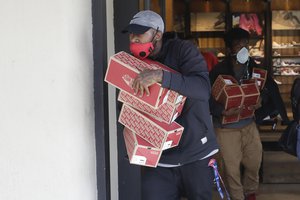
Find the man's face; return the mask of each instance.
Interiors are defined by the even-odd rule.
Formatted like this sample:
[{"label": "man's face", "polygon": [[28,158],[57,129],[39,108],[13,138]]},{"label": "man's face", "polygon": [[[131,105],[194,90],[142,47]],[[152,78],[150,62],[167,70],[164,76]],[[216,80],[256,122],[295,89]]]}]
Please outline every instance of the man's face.
[{"label": "man's face", "polygon": [[243,40],[237,40],[233,41],[231,49],[231,55],[235,55],[244,47],[248,49],[249,51],[249,41],[245,39],[241,39]]},{"label": "man's face", "polygon": [[147,43],[152,41],[155,33],[155,30],[150,28],[149,30],[142,34],[136,34],[130,33],[129,35],[129,39],[131,43]]}]

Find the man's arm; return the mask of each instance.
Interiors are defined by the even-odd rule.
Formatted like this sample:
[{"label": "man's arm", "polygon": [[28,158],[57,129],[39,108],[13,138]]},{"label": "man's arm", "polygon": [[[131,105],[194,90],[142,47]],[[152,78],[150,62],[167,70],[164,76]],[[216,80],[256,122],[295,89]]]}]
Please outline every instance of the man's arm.
[{"label": "man's arm", "polygon": [[157,70],[145,70],[143,71],[139,74],[137,76],[133,82],[132,87],[134,90],[136,96],[139,92],[139,94],[141,97],[144,95],[144,91],[148,97],[150,95],[149,86],[150,86],[156,82],[161,83],[163,75],[163,71],[160,69]]},{"label": "man's arm", "polygon": [[176,49],[173,58],[174,64],[179,65],[178,69],[179,73],[170,72],[161,70],[145,70],[140,73],[135,79],[133,83],[133,87],[135,91],[136,95],[140,95],[142,96],[145,92],[148,96],[150,94],[149,90],[149,86],[157,82],[162,84],[162,87],[170,89],[175,91],[185,96],[192,98],[204,100],[208,100],[210,95],[210,85],[207,68],[206,64],[204,59],[195,46],[191,43],[185,41],[178,44],[178,46],[174,47]]},{"label": "man's arm", "polygon": [[191,42],[187,41],[182,41],[172,48],[178,49],[174,55],[174,59],[176,59],[179,73],[166,72],[166,71],[163,72],[162,87],[168,88],[177,92],[187,97],[201,100],[208,101],[210,96],[210,92],[211,88],[209,80],[207,66],[205,61],[203,57],[198,50]]}]

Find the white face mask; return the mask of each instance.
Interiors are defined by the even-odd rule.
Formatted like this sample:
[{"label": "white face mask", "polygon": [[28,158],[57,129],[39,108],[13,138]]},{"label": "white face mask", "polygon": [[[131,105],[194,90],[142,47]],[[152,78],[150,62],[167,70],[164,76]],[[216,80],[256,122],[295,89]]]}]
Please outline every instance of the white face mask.
[{"label": "white face mask", "polygon": [[240,64],[244,64],[248,61],[249,57],[249,52],[247,48],[243,47],[236,55],[237,60]]}]

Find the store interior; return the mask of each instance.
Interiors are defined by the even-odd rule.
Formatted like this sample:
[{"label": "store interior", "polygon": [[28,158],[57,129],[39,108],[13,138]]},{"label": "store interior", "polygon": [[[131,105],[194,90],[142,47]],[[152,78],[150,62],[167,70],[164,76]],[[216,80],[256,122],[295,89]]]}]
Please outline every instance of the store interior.
[{"label": "store interior", "polygon": [[[255,58],[257,64],[268,71],[268,72],[275,80],[278,85],[288,116],[292,120],[290,93],[293,81],[300,76],[300,4],[299,0],[167,0],[163,1],[157,0],[152,0],[150,3],[150,9],[159,13],[165,18],[166,30],[176,32],[178,36],[183,38],[191,36],[198,39],[199,43],[199,49],[204,52],[211,52],[221,61],[227,53],[223,39],[224,32],[233,27],[240,27],[248,30],[251,36],[249,45],[251,57]],[[280,115],[277,115],[266,123],[258,126],[260,132],[264,150],[263,159],[260,176],[261,180],[261,194],[257,199],[287,199],[291,200],[296,199],[300,199],[300,161],[295,157],[284,152],[278,144],[278,140],[287,126],[286,124],[282,124]],[[145,1],[140,1],[140,9],[145,8]],[[215,199],[220,199],[216,195]]]}]

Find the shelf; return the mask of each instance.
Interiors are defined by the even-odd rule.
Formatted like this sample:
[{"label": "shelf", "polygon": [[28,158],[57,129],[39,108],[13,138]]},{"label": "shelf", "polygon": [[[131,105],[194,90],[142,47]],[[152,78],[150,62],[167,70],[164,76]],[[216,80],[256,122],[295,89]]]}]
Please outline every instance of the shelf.
[{"label": "shelf", "polygon": [[280,28],[276,29],[277,28],[271,30],[274,31],[300,31],[300,28],[284,28],[278,29]]},{"label": "shelf", "polygon": [[278,76],[289,77],[298,77],[300,74],[292,75],[283,75],[285,74],[275,75],[274,73],[274,76]]},{"label": "shelf", "polygon": [[296,65],[284,66],[275,66],[273,65],[274,68],[300,68],[300,65]]},{"label": "shelf", "polygon": [[277,49],[275,50],[281,49],[279,50],[286,49],[296,49],[300,48],[300,45],[295,46],[283,47],[272,47],[272,49]]},{"label": "shelf", "polygon": [[223,38],[224,36],[224,32],[226,31],[192,31],[191,34],[192,36],[199,37],[214,37]]},{"label": "shelf", "polygon": [[[295,77],[295,75],[281,75],[282,69],[287,68],[291,68],[283,71],[298,71],[299,65],[281,66],[281,63],[300,63],[300,27],[297,22],[300,17],[300,7],[299,0],[268,0],[252,0],[248,1],[238,0],[232,0],[228,1],[220,0],[192,0],[188,1],[172,0],[174,5],[173,18],[182,25],[183,29],[176,29],[184,31],[183,36],[192,36],[198,39],[200,48],[217,54],[221,52],[225,54],[227,52],[223,38],[225,32],[229,30],[233,27],[241,27],[250,32],[249,45],[252,49],[249,49],[250,54],[254,59],[268,67],[269,72],[272,76],[274,71],[276,76],[282,76],[286,77],[290,76]],[[273,66],[273,63],[278,63],[278,66]],[[217,22],[222,22],[220,27]],[[219,60],[225,57],[218,57]],[[217,23],[216,28],[214,25]]]},{"label": "shelf", "polygon": [[300,58],[300,55],[281,55],[279,56],[272,56],[272,58]]},{"label": "shelf", "polygon": [[[295,78],[299,77],[300,74],[292,75],[276,74],[274,74],[274,76],[279,77],[291,77],[297,79]],[[287,84],[293,84],[293,82],[288,82],[290,83],[284,83]]]},{"label": "shelf", "polygon": [[256,60],[262,60],[266,57],[262,56],[252,56],[250,57]]}]

